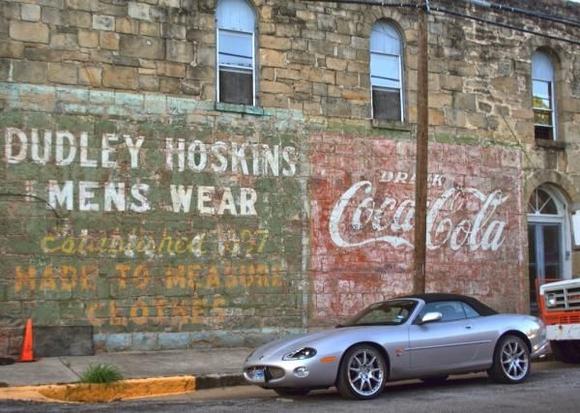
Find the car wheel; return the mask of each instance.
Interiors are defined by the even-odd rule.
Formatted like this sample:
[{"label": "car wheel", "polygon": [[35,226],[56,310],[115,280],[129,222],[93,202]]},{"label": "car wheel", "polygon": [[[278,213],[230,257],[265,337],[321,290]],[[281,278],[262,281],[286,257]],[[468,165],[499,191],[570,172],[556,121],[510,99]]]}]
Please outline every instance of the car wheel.
[{"label": "car wheel", "polygon": [[576,364],[580,364],[580,342],[570,341],[551,341],[550,344],[553,353],[556,360],[561,361],[565,363]]},{"label": "car wheel", "polygon": [[288,397],[305,396],[311,391],[309,389],[297,388],[277,388],[273,390],[280,396],[284,397]]},{"label": "car wheel", "polygon": [[441,376],[429,377],[421,378],[422,382],[428,385],[438,385],[442,384],[447,381],[447,380],[449,376],[447,375],[443,375]]},{"label": "car wheel", "polygon": [[488,371],[489,376],[496,382],[508,384],[515,384],[525,381],[529,374],[530,370],[530,359],[528,346],[520,337],[513,335],[507,335],[500,338],[495,350],[494,355],[493,365]]},{"label": "car wheel", "polygon": [[337,383],[337,387],[341,395],[346,398],[353,399],[371,399],[380,395],[386,381],[387,371],[385,359],[379,350],[374,347],[367,345],[357,345],[346,352],[340,365]]}]

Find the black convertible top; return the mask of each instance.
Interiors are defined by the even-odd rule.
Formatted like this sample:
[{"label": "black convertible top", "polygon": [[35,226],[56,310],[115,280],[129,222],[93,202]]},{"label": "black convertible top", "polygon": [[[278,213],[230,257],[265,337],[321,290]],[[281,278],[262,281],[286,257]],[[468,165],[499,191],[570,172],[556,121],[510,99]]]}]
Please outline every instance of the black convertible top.
[{"label": "black convertible top", "polygon": [[481,315],[486,316],[498,314],[496,311],[474,298],[458,294],[442,293],[427,293],[425,294],[419,294],[402,296],[396,298],[408,298],[421,299],[427,303],[445,301],[461,301],[469,305]]}]

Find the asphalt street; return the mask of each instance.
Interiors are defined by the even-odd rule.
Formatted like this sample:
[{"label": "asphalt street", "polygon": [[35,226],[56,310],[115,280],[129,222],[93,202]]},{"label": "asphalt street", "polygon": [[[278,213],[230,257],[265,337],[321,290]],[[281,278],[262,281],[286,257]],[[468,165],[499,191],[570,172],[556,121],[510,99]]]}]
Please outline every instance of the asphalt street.
[{"label": "asphalt street", "polygon": [[180,413],[189,412],[331,412],[423,412],[522,412],[577,411],[580,404],[580,366],[571,366],[554,362],[534,363],[534,371],[526,383],[518,385],[500,385],[492,383],[484,374],[455,376],[446,383],[438,386],[426,385],[417,381],[389,384],[379,399],[364,402],[348,401],[341,399],[334,389],[314,392],[303,398],[279,398],[274,392],[248,386],[206,390],[185,395],[92,405],[36,404],[21,402],[0,402],[0,412],[18,413],[23,412],[137,412],[141,413],[156,412]]}]

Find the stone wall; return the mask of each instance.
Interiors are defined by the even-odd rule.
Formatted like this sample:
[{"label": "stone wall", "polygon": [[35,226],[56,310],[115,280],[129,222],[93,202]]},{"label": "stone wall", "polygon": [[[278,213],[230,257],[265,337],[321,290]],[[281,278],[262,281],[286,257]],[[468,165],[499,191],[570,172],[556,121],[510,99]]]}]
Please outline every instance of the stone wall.
[{"label": "stone wall", "polygon": [[[0,315],[14,319],[32,318],[40,325],[93,325],[98,350],[179,348],[198,344],[227,345],[252,344],[278,334],[331,324],[373,301],[410,291],[412,264],[412,220],[417,52],[417,22],[415,9],[296,1],[255,1],[259,24],[258,107],[215,104],[215,2],[211,0],[119,1],[43,0],[3,2],[0,6],[0,134],[2,142],[0,217]],[[471,293],[503,311],[528,311],[526,205],[529,194],[539,183],[550,182],[562,187],[574,203],[580,184],[577,164],[580,118],[580,47],[557,39],[578,39],[578,27],[485,10],[485,18],[549,34],[548,39],[433,11],[429,18],[430,185],[431,215],[427,289]],[[368,38],[373,24],[381,18],[396,22],[404,38],[405,123],[371,121]],[[557,55],[559,143],[539,148],[534,141],[530,74],[531,54],[540,46]],[[481,17],[481,10],[442,0],[440,6]],[[580,15],[576,4],[561,9],[568,17]]]}]

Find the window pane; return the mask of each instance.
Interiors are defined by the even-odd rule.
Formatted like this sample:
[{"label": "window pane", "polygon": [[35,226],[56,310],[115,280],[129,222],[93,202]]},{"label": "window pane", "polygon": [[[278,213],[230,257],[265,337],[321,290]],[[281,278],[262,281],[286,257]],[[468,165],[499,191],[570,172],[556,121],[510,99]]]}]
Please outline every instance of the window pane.
[{"label": "window pane", "polygon": [[401,112],[400,91],[397,89],[389,89],[373,88],[372,94],[373,112],[373,117],[377,119],[399,121],[401,120]]},{"label": "window pane", "polygon": [[540,139],[553,140],[553,131],[552,127],[540,126],[536,125],[535,128],[535,139]]},{"label": "window pane", "polygon": [[478,312],[469,305],[465,303],[462,303],[466,314],[467,318],[472,318],[479,317],[480,315]]},{"label": "window pane", "polygon": [[252,71],[237,70],[226,70],[221,67],[219,72],[220,100],[221,102],[230,103],[252,105],[253,103],[253,94]]},{"label": "window pane", "polygon": [[371,78],[373,86],[380,86],[390,88],[400,88],[400,69],[399,58],[394,56],[389,56],[371,53]]},{"label": "window pane", "polygon": [[439,312],[443,315],[442,321],[454,321],[464,319],[466,318],[464,310],[461,302],[453,301],[444,301],[438,302],[428,303],[422,311],[420,317],[429,312]]},{"label": "window pane", "polygon": [[246,0],[219,0],[217,7],[216,15],[218,22],[218,28],[223,29],[227,29],[252,33],[255,27],[255,14],[253,9]]},{"label": "window pane", "polygon": [[546,278],[560,278],[560,262],[561,258],[560,239],[560,225],[545,225],[543,228],[543,243],[544,247],[545,275]]},{"label": "window pane", "polygon": [[535,80],[541,80],[545,81],[550,82],[554,80],[554,72],[552,63],[549,57],[544,53],[540,52],[536,52],[532,57],[532,78]]},{"label": "window pane", "polygon": [[534,109],[539,109],[551,111],[551,104],[550,100],[537,97],[533,97],[533,105]]},{"label": "window pane", "polygon": [[551,112],[549,112],[538,110],[534,110],[534,123],[537,125],[550,126],[552,125],[552,121]]},{"label": "window pane", "polygon": [[533,96],[549,100],[551,97],[551,83],[549,82],[538,80],[533,80]]},{"label": "window pane", "polygon": [[371,34],[370,43],[370,52],[378,52],[387,54],[400,55],[401,53],[401,43],[400,36],[397,30],[392,25],[382,22],[374,24]]},{"label": "window pane", "polygon": [[219,33],[219,65],[232,65],[252,68],[252,35],[243,33],[220,30]]}]

